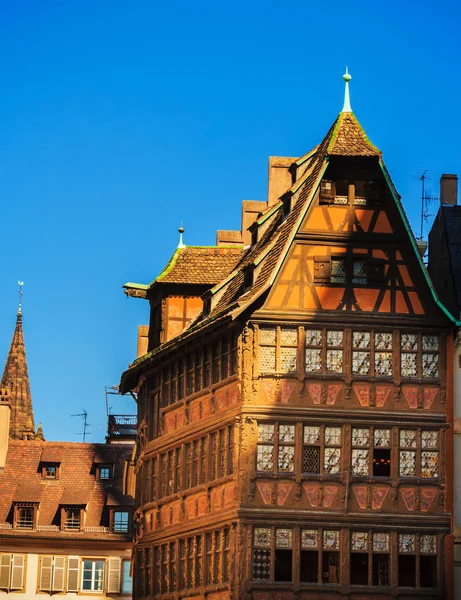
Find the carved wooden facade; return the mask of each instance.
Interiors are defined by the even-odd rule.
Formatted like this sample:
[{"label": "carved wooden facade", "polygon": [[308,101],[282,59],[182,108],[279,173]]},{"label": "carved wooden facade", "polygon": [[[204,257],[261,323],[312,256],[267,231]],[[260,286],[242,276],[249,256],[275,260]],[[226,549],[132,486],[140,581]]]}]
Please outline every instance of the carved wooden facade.
[{"label": "carved wooden facade", "polygon": [[203,318],[176,338],[135,363],[122,377],[122,391],[137,387],[143,434],[138,460],[137,533],[135,548],[136,597],[223,600],[306,600],[415,598],[448,599],[451,590],[445,574],[451,570],[450,515],[452,509],[450,412],[452,403],[450,363],[452,340],[451,323],[432,290],[395,191],[375,147],[370,144],[352,113],[342,113],[319,148],[291,165],[293,187],[257,223],[252,248],[230,277],[206,296]]}]

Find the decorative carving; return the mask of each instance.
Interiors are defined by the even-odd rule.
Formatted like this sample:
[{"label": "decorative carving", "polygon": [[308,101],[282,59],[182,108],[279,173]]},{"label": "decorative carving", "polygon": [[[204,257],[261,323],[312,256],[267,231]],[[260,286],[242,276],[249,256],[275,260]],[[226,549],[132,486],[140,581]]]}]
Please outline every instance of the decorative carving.
[{"label": "decorative carving", "polygon": [[367,487],[365,486],[353,486],[353,491],[356,498],[358,504],[361,509],[366,509],[367,505]]},{"label": "decorative carving", "polygon": [[421,488],[421,512],[427,512],[429,511],[437,493],[437,488]]},{"label": "decorative carving", "polygon": [[321,384],[308,384],[307,386],[308,392],[314,404],[320,404],[321,402]]},{"label": "decorative carving", "polygon": [[435,398],[438,392],[438,388],[425,388],[424,391],[423,408],[428,410],[430,409]]},{"label": "decorative carving", "polygon": [[355,386],[354,384],[354,390],[357,397],[359,401],[361,406],[369,406],[370,402],[369,394],[369,390],[370,386],[366,384],[360,385],[356,384]]},{"label": "decorative carving", "polygon": [[387,486],[375,486],[373,487],[372,504],[372,508],[375,510],[379,510],[382,506],[388,493],[390,488]]},{"label": "decorative carving", "polygon": [[376,386],[376,406],[381,408],[385,406],[386,402],[391,390],[391,386]]},{"label": "decorative carving", "polygon": [[369,401],[369,405],[372,407],[376,406],[376,389],[375,385],[371,385],[370,388],[370,392],[369,396],[370,400]]},{"label": "decorative carving", "polygon": [[412,409],[414,409],[418,407],[418,388],[414,387],[404,387],[403,389],[403,393],[408,404],[408,406]]},{"label": "decorative carving", "polygon": [[415,510],[416,504],[416,498],[415,489],[413,488],[401,488],[401,494],[407,509],[407,510],[412,512]]},{"label": "decorative carving", "polygon": [[327,399],[326,401],[327,405],[334,405],[336,401],[337,397],[341,390],[342,386],[341,384],[330,384],[332,385],[328,385],[327,392]]}]

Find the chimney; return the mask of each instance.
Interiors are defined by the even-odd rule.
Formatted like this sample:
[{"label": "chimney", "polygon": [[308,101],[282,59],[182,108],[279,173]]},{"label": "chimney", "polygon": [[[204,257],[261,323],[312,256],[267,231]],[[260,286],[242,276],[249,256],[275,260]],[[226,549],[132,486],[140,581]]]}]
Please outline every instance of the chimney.
[{"label": "chimney", "polygon": [[440,181],[440,200],[441,204],[457,205],[458,185],[458,176],[455,174],[442,174]]},{"label": "chimney", "polygon": [[289,157],[281,157],[271,156],[269,159],[269,170],[268,193],[268,205],[269,207],[277,203],[279,199],[292,185],[292,177],[289,168],[297,158]]},{"label": "chimney", "polygon": [[148,344],[149,326],[145,325],[139,325],[138,328],[137,351],[137,358],[147,353],[148,349]]},{"label": "chimney", "polygon": [[248,229],[258,218],[260,214],[265,211],[268,205],[263,201],[244,200],[242,203],[242,223],[241,228],[242,232],[243,244],[245,246],[251,245],[251,233]]},{"label": "chimney", "polygon": [[6,463],[6,459],[8,448],[9,435],[10,417],[11,407],[9,394],[7,389],[3,388],[0,388],[0,472],[4,471]]}]

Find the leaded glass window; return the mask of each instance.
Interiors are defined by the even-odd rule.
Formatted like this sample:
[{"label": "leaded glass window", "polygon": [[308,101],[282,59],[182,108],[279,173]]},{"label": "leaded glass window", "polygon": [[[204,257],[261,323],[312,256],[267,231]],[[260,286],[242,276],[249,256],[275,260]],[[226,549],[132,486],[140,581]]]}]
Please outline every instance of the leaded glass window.
[{"label": "leaded glass window", "polygon": [[292,548],[292,529],[282,529],[276,528],[276,548]]},{"label": "leaded glass window", "polygon": [[341,447],[341,428],[306,425],[303,432],[303,473],[318,473],[333,474],[338,473],[340,469]]},{"label": "leaded glass window", "polygon": [[280,355],[280,362],[281,372],[296,372],[297,368],[296,361],[297,355],[298,339],[297,328],[282,327],[280,331],[281,340]]},{"label": "leaded glass window", "polygon": [[278,453],[278,471],[289,472],[294,472],[295,438],[295,425],[279,425],[278,440],[279,440]]},{"label": "leaded glass window", "polygon": [[318,549],[318,530],[307,529],[303,529],[301,533],[301,547],[304,549]]},{"label": "leaded glass window", "polygon": [[346,262],[345,258],[331,257],[331,274],[330,281],[331,283],[342,284],[346,284]]},{"label": "leaded glass window", "polygon": [[362,285],[367,283],[367,260],[355,259],[353,261],[353,276],[352,281],[354,284],[358,284]]},{"label": "leaded glass window", "polygon": [[371,338],[369,332],[353,332],[352,339],[353,352],[352,353],[352,373],[358,375],[368,375],[370,372],[370,350],[371,344],[370,340]]},{"label": "leaded glass window", "polygon": [[400,451],[399,463],[400,476],[405,477],[411,477],[416,475],[416,452],[412,451]]},{"label": "leaded glass window", "polygon": [[333,330],[331,331],[327,331],[327,345],[326,366],[327,372],[336,373],[343,373],[343,331],[337,331]]},{"label": "leaded glass window", "polygon": [[421,477],[428,478],[438,478],[439,461],[439,457],[438,452],[432,451],[421,451]]},{"label": "leaded glass window", "polygon": [[420,376],[424,378],[439,378],[439,338],[435,335],[422,335],[421,338],[416,334],[411,334],[405,333],[401,335],[401,373],[402,377],[418,377],[420,368]]},{"label": "leaded glass window", "polygon": [[323,550],[339,550],[340,546],[340,532],[333,530],[323,530]]},{"label": "leaded glass window", "polygon": [[420,534],[420,552],[424,554],[436,554],[437,550],[436,539],[436,535]]},{"label": "leaded glass window", "polygon": [[415,553],[415,542],[416,536],[413,534],[399,534],[399,553]]},{"label": "leaded glass window", "polygon": [[306,330],[305,347],[305,371],[310,372],[317,373],[322,371],[322,350],[323,332],[320,330]]},{"label": "leaded glass window", "polygon": [[295,426],[293,425],[266,423],[258,423],[257,470],[267,472],[294,472],[295,443]]},{"label": "leaded glass window", "polygon": [[261,327],[259,330],[259,341],[260,345],[259,349],[260,367],[260,372],[274,372],[276,369],[276,332],[275,327]]},{"label": "leaded glass window", "polygon": [[373,552],[390,552],[390,538],[388,533],[373,533]]},{"label": "leaded glass window", "polygon": [[369,471],[369,463],[370,459],[369,450],[369,436],[370,434],[369,429],[359,428],[352,428],[352,473],[359,476],[368,475]]},{"label": "leaded glass window", "polygon": [[351,551],[360,551],[364,552],[368,551],[368,540],[369,536],[368,532],[352,532],[351,537]]},{"label": "leaded glass window", "polygon": [[253,563],[252,567],[253,576],[253,580],[269,580],[271,572],[271,550],[272,530],[269,528],[254,528],[254,538],[253,543],[254,547],[253,552]]}]

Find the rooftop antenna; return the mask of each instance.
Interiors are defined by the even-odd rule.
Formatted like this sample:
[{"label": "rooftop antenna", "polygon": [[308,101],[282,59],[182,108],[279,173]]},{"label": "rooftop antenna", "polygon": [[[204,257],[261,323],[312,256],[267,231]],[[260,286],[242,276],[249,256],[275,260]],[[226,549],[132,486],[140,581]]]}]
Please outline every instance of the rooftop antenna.
[{"label": "rooftop antenna", "polygon": [[116,386],[105,386],[106,411],[107,416],[111,415],[112,406],[109,406],[109,400],[108,396],[111,395],[116,395],[120,396],[119,385],[114,385]]},{"label": "rooftop antenna", "polygon": [[84,432],[75,434],[76,435],[82,435],[83,437],[82,441],[85,442],[85,439],[87,435],[91,435],[91,432],[87,432],[87,428],[92,425],[87,423],[87,418],[88,414],[86,410],[84,408],[82,413],[78,414],[71,415],[71,417],[83,417],[83,431]]},{"label": "rooftop antenna", "polygon": [[22,297],[23,295],[22,288],[24,284],[24,282],[20,280],[18,281],[19,289],[19,297],[18,314],[22,314]]},{"label": "rooftop antenna", "polygon": [[178,229],[180,236],[178,247],[178,248],[182,249],[186,248],[186,246],[183,242],[183,234],[185,230],[182,224],[182,220],[180,223],[180,227]]},{"label": "rooftop antenna", "polygon": [[421,182],[421,208],[420,229],[420,233],[419,240],[423,240],[424,232],[424,224],[428,222],[428,218],[434,216],[433,214],[429,214],[429,203],[436,202],[439,200],[436,196],[429,194],[426,188],[426,180],[430,179],[430,176],[428,170],[424,170],[420,178]]}]

